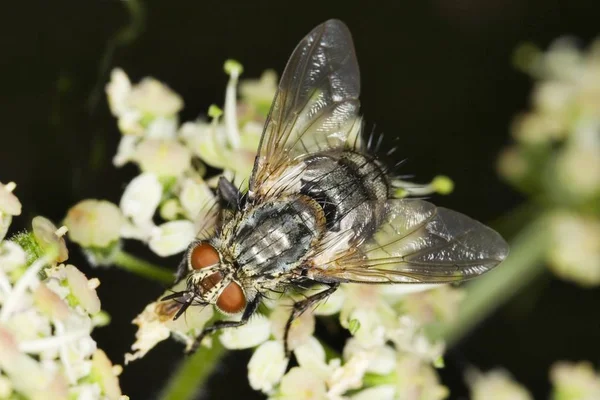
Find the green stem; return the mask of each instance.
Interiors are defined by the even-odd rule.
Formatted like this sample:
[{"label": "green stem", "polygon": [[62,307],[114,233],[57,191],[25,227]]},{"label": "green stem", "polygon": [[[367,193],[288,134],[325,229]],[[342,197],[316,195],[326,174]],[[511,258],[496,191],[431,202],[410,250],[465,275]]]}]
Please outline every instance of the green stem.
[{"label": "green stem", "polygon": [[183,360],[163,390],[159,398],[162,400],[182,400],[193,399],[206,380],[214,369],[214,367],[219,361],[225,353],[225,350],[217,338],[213,338],[212,347],[210,348],[201,347],[192,355]]},{"label": "green stem", "polygon": [[466,295],[456,320],[443,328],[442,334],[449,344],[454,343],[478,323],[544,272],[544,259],[545,253],[548,248],[548,235],[547,218],[541,216],[526,226],[512,241],[509,257],[493,271],[473,281],[466,289]]},{"label": "green stem", "polygon": [[120,249],[116,255],[115,255],[113,260],[115,265],[116,265],[123,269],[146,278],[158,281],[165,284],[172,284],[174,281],[174,276],[173,272],[163,267],[155,265],[144,260],[136,257]]}]

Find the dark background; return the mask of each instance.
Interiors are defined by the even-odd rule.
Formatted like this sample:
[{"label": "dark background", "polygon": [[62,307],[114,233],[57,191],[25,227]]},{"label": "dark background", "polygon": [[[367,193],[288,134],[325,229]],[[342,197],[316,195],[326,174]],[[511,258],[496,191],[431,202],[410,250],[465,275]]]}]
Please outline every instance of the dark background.
[{"label": "dark background", "polygon": [[[353,33],[363,81],[362,104],[366,120],[390,140],[397,137],[400,149],[396,156],[410,160],[402,169],[423,182],[440,173],[451,175],[457,186],[452,196],[435,198],[436,202],[484,221],[492,220],[521,202],[521,197],[498,179],[494,167],[497,153],[509,140],[508,129],[512,115],[526,108],[532,81],[511,66],[512,51],[521,41],[530,40],[545,48],[555,37],[571,33],[587,43],[598,34],[600,3],[593,1],[450,0],[422,1],[317,3],[272,1],[268,2],[144,1],[139,30],[123,30],[131,20],[124,3],[116,0],[4,2],[0,16],[1,83],[0,100],[0,182],[15,181],[25,214],[14,222],[13,229],[25,229],[31,217],[39,213],[59,222],[69,207],[83,198],[104,198],[117,203],[124,186],[137,172],[133,165],[117,170],[110,164],[120,136],[103,94],[110,68],[120,66],[136,81],[149,74],[169,84],[187,102],[181,120],[190,120],[205,112],[211,103],[222,104],[226,81],[221,65],[226,58],[237,58],[245,67],[244,77],[257,77],[266,67],[281,71],[296,43],[316,24],[333,17],[345,20]],[[450,351],[442,377],[453,393],[452,399],[468,395],[461,376],[470,363],[485,370],[499,366],[506,367],[540,399],[549,392],[548,367],[558,359],[599,361],[598,290],[584,290],[545,276],[500,310]],[[113,361],[119,363],[133,340],[135,329],[129,321],[162,291],[160,286],[116,269],[91,270],[75,246],[71,246],[71,262],[102,281],[99,292],[104,307],[112,316],[112,325],[95,331],[95,338]],[[121,378],[122,390],[133,399],[148,399],[155,395],[181,358],[181,347],[169,341],[126,368]],[[207,387],[207,398],[262,398],[247,386],[246,371],[249,352],[231,352]]]}]

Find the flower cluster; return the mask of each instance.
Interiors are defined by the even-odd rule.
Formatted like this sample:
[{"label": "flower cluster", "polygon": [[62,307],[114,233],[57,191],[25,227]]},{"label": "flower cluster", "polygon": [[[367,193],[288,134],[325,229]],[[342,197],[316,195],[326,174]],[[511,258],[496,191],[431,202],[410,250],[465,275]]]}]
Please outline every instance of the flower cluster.
[{"label": "flower cluster", "polygon": [[[445,347],[442,341],[432,340],[430,332],[438,325],[453,319],[463,294],[460,290],[445,285],[425,291],[426,286],[383,286],[350,284],[344,285],[317,307],[304,313],[292,323],[288,339],[288,344],[299,365],[292,367],[284,352],[283,340],[284,328],[290,314],[292,302],[298,299],[293,296],[265,300],[266,307],[241,328],[223,330],[217,338],[226,349],[256,348],[248,365],[248,377],[251,386],[275,399],[342,399],[346,398],[361,399],[373,398],[386,399],[444,399],[448,394],[447,389],[439,383],[435,368],[443,365],[442,356]],[[212,306],[189,311],[185,317],[173,322],[172,317],[179,307],[176,303],[158,301],[149,305],[134,321],[139,327],[133,354],[126,355],[126,360],[130,361],[141,357],[159,342],[168,338],[170,334],[184,342],[189,348],[200,331],[215,315]],[[338,319],[342,327],[347,328],[352,336],[345,344],[340,355],[326,347],[314,336],[316,317]],[[213,339],[209,337],[202,344],[210,346]],[[172,290],[182,289],[176,286]]]},{"label": "flower cluster", "polygon": [[540,203],[551,208],[551,222],[552,245],[548,254],[549,266],[559,277],[573,281],[583,286],[600,286],[600,210],[597,206],[600,202],[600,40],[591,44],[586,52],[579,49],[571,39],[563,38],[553,43],[547,51],[543,52],[531,45],[524,45],[517,51],[515,59],[518,66],[536,79],[532,100],[532,109],[516,118],[512,130],[515,143],[503,151],[499,159],[498,166],[501,175],[514,186]]},{"label": "flower cluster", "polygon": [[[139,166],[141,173],[128,184],[118,206],[105,201],[84,200],[70,210],[65,220],[71,239],[82,245],[96,263],[109,263],[111,252],[124,237],[143,241],[160,257],[182,252],[201,227],[215,198],[213,190],[217,177],[223,175],[243,187],[250,174],[263,125],[276,89],[276,76],[267,70],[259,80],[237,82],[242,69],[236,62],[227,61],[224,68],[229,76],[223,110],[213,105],[209,110],[210,121],[200,120],[179,125],[177,114],[184,104],[180,97],[163,84],[151,78],[143,79],[138,85],[132,85],[123,70],[114,70],[107,90],[110,106],[123,136],[114,162],[117,167],[131,161]],[[462,295],[460,290],[445,286],[422,291],[433,286],[402,286],[344,285],[315,309],[307,311],[292,324],[288,343],[299,365],[292,366],[284,353],[283,336],[293,300],[309,294],[305,292],[264,301],[265,305],[244,327],[222,331],[217,338],[206,337],[202,345],[209,346],[215,339],[228,349],[256,348],[248,367],[249,385],[273,398],[307,399],[312,398],[376,398],[439,399],[447,397],[447,389],[440,384],[434,367],[442,364],[443,342],[432,339],[436,326],[454,317]],[[131,354],[126,355],[126,362],[142,357],[159,342],[172,336],[182,341],[189,349],[204,326],[221,317],[212,306],[189,310],[184,318],[172,319],[179,306],[175,301],[158,301],[150,304],[134,321],[139,328]],[[317,315],[332,322],[335,317],[352,336],[339,353],[325,347],[314,335]],[[399,182],[399,196],[449,192],[453,185],[448,178],[439,177],[426,186]],[[216,177],[206,177],[207,166],[223,171]],[[166,292],[183,290],[184,280]]]},{"label": "flower cluster", "polygon": [[[576,363],[560,361],[553,364],[550,370],[550,380],[552,384],[552,399],[559,400],[594,400],[600,398],[600,374],[594,370],[591,363],[585,362]],[[494,370],[484,373],[474,370],[469,370],[466,379],[471,391],[471,399],[476,400],[492,399],[499,400],[530,400],[534,398],[527,389],[513,379],[509,373],[503,370]]]},{"label": "flower cluster", "polygon": [[57,399],[73,398],[89,400],[100,399],[123,399],[118,379],[121,367],[112,364],[90,335],[95,326],[106,324],[109,318],[100,310],[100,302],[95,289],[101,283],[96,279],[89,279],[73,265],[65,264],[68,254],[63,238],[67,228],[57,229],[47,218],[39,217],[33,218],[31,231],[16,234],[9,239],[5,239],[12,217],[21,213],[21,204],[12,192],[16,186],[12,183],[5,185],[0,184],[0,217],[2,221],[0,236],[0,399]]},{"label": "flower cluster", "polygon": [[238,79],[243,67],[234,61],[229,61],[224,64],[229,77],[223,110],[216,106],[211,106],[208,113],[211,120],[200,119],[179,124],[178,113],[183,107],[183,100],[167,86],[153,78],[146,78],[133,86],[124,71],[115,68],[106,89],[111,111],[118,120],[118,126],[122,134],[117,153],[113,160],[114,165],[119,167],[129,162],[137,164],[141,172],[127,185],[118,206],[107,201],[91,199],[84,200],[70,209],[64,223],[69,229],[69,238],[83,247],[93,264],[109,264],[122,239],[133,239],[143,241],[159,256],[169,256],[183,251],[196,235],[215,200],[212,189],[216,184],[218,176],[206,179],[207,166],[220,169],[222,174],[241,186],[250,174],[266,115],[276,89],[276,76],[268,70],[259,80],[246,81],[239,84],[241,100],[237,101]]}]

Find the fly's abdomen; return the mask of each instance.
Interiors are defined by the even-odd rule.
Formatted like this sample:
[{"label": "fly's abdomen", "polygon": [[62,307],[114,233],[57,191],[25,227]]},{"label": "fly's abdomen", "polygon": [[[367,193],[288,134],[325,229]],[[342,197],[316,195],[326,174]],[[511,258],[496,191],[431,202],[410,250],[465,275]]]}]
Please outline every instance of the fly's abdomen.
[{"label": "fly's abdomen", "polygon": [[313,200],[306,196],[300,195],[286,198],[278,201],[266,203],[250,211],[241,221],[237,228],[232,240],[233,255],[235,259],[245,276],[265,275],[277,276],[287,272],[297,267],[301,264],[314,242],[320,238],[325,226],[323,212],[320,206]]},{"label": "fly's abdomen", "polygon": [[382,215],[383,205],[389,196],[390,185],[384,169],[373,159],[363,154],[347,151],[339,153],[323,153],[314,156],[305,161],[307,168],[302,177],[301,192],[315,200],[322,207],[325,216],[327,229],[337,231],[352,229],[358,233],[371,234],[378,228]]}]

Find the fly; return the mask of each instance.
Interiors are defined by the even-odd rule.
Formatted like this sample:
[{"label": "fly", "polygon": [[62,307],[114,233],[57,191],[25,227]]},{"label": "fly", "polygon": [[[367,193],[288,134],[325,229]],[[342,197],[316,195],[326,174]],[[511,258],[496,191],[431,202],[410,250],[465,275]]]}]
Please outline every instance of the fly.
[{"label": "fly", "polygon": [[204,329],[195,342],[194,350],[206,335],[221,329],[243,326],[257,309],[263,297],[272,291],[282,292],[317,284],[324,285],[323,290],[294,304],[284,335],[285,350],[288,355],[287,338],[292,321],[306,310],[334,292],[341,283],[397,284],[458,282],[478,276],[499,264],[508,255],[508,246],[499,234],[486,226],[464,215],[419,199],[393,198],[398,183],[376,156],[369,152],[361,137],[362,122],[359,113],[360,77],[351,35],[345,24],[337,20],[329,20],[313,29],[296,47],[283,73],[262,135],[247,192],[243,194],[228,180],[221,178],[217,190],[221,206],[213,208],[206,230],[188,248],[178,270],[177,281],[186,279],[186,290],[163,297],[181,304],[174,318],[178,318],[192,305],[214,305],[225,315],[241,314],[239,320],[218,321]]}]

